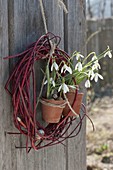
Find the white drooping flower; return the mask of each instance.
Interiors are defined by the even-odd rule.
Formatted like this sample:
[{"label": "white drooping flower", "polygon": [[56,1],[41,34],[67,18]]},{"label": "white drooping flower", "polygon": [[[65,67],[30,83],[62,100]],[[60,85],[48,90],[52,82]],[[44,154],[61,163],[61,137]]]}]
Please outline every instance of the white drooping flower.
[{"label": "white drooping flower", "polygon": [[99,77],[101,79],[103,80],[103,76],[98,73],[95,73],[91,78],[92,81],[94,79],[95,82],[97,82]]},{"label": "white drooping flower", "polygon": [[65,63],[61,69],[61,73],[65,72],[64,73],[67,71],[71,74],[72,74],[72,70],[69,66],[68,67]]},{"label": "white drooping flower", "polygon": [[57,71],[59,67],[58,68],[58,64],[54,61],[51,66],[51,70],[52,72],[54,67],[56,71]]},{"label": "white drooping flower", "polygon": [[83,63],[79,62],[75,65],[75,70],[78,70],[79,72],[82,71],[82,64]]},{"label": "white drooping flower", "polygon": [[109,58],[112,58],[112,54],[110,50],[108,53]]},{"label": "white drooping flower", "polygon": [[50,81],[52,84],[54,88],[55,86],[55,82],[52,77],[51,79],[50,77]]},{"label": "white drooping flower", "polygon": [[101,67],[98,61],[99,60],[96,60],[93,65],[92,68],[92,70],[96,70],[101,69]]},{"label": "white drooping flower", "polygon": [[[50,81],[50,82],[53,86],[54,88],[55,86],[55,82],[51,76]],[[48,82],[47,79],[44,83],[45,86]]]},{"label": "white drooping flower", "polygon": [[88,77],[91,78],[89,77],[94,76],[94,74],[95,74],[93,70],[92,69],[88,71]]},{"label": "white drooping flower", "polygon": [[109,52],[108,50],[104,55],[104,57],[109,56],[107,57],[112,58],[112,54],[110,50],[109,45],[108,48]]},{"label": "white drooping flower", "polygon": [[78,52],[77,54],[76,52],[76,60],[79,60],[80,58],[84,58],[84,56]]},{"label": "white drooping flower", "polygon": [[58,91],[59,93],[62,89],[64,93],[70,92],[69,91],[69,90],[68,86],[64,83],[59,87]]},{"label": "white drooping flower", "polygon": [[90,88],[91,84],[88,78],[85,83],[85,87],[88,88]]},{"label": "white drooping flower", "polygon": [[93,57],[92,56],[92,61],[93,61],[98,59],[95,53]]}]

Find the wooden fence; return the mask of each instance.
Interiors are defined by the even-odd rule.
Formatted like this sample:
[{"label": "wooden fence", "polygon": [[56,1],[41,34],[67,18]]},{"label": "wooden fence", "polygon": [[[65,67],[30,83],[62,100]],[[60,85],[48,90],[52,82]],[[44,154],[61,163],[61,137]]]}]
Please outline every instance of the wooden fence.
[{"label": "wooden fence", "polygon": [[[98,54],[105,50],[109,44],[113,54],[113,37],[112,39],[113,31],[113,18],[107,18],[109,19],[94,20],[96,19],[88,20],[87,23],[87,28],[88,38],[89,40],[87,45],[88,53],[92,51],[94,51]],[[94,87],[95,92],[98,97],[105,95],[113,96],[113,78],[112,74],[113,66],[113,58],[111,59],[105,58],[107,59],[101,60],[101,64],[102,68],[100,72],[103,76],[104,78],[104,82],[103,80],[98,82]]]},{"label": "wooden fence", "polygon": [[[80,133],[76,138],[65,141],[66,147],[59,145],[37,151],[32,150],[27,156],[26,150],[22,149],[15,149],[15,145],[20,146],[24,145],[24,136],[20,135],[9,135],[5,132],[10,131],[17,131],[13,124],[11,98],[5,93],[4,86],[6,81],[15,61],[14,60],[8,61],[4,60],[3,58],[8,55],[15,54],[23,50],[30,44],[36,40],[40,36],[45,33],[40,9],[39,0],[0,0],[0,170],[64,170],[86,170],[86,163],[85,140],[85,119]],[[49,31],[57,35],[61,36],[62,39],[61,44],[61,48],[63,48],[71,54],[75,49],[84,53],[85,49],[85,0],[65,0],[69,13],[65,15],[63,11],[62,4],[60,8],[57,0],[44,0],[44,5],[48,28]],[[37,82],[38,90],[40,90],[40,85],[39,80],[41,80],[41,75],[37,74]],[[36,70],[38,74],[39,72],[39,68],[41,63],[39,63]]]}]

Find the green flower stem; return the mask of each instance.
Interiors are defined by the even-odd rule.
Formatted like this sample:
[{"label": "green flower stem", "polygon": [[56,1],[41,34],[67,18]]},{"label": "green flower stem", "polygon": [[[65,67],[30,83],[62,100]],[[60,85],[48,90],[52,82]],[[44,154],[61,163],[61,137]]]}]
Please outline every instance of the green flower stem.
[{"label": "green flower stem", "polygon": [[90,52],[92,53],[88,54],[89,55],[85,57],[82,63],[84,64],[87,59],[93,54],[96,52]]},{"label": "green flower stem", "polygon": [[50,94],[50,76],[49,69],[49,65],[47,64],[46,70],[47,80],[48,84],[47,82],[47,98],[49,98]]},{"label": "green flower stem", "polygon": [[102,53],[98,56],[98,60],[102,59],[104,54],[109,51],[112,51],[108,49]]},{"label": "green flower stem", "polygon": [[[104,54],[109,51],[108,47],[106,50],[99,55],[97,56],[98,60],[102,59]],[[88,54],[87,58],[86,56],[84,60],[83,61],[83,65],[87,59],[92,55],[90,54],[94,54],[96,52],[90,52],[92,53]],[[94,61],[95,61],[95,60],[94,59]]]},{"label": "green flower stem", "polygon": [[64,77],[65,79],[65,81],[69,81],[69,80],[74,78],[75,77],[77,85],[78,84],[79,84],[89,75],[87,73],[88,71],[86,67],[85,66],[81,72],[80,72],[76,70],[73,71],[72,75],[68,74]]}]

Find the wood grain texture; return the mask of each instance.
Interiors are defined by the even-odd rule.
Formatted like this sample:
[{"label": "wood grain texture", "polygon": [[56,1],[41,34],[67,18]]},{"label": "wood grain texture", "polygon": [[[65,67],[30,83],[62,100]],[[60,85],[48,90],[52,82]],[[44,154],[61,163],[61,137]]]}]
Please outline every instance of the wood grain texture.
[{"label": "wood grain texture", "polygon": [[[8,76],[12,69],[16,61],[17,60],[4,61],[3,58],[5,56],[15,54],[20,52],[24,50],[27,46],[33,42],[43,34],[45,33],[40,8],[39,1],[37,0],[0,0],[0,119],[0,133],[1,137],[0,140],[0,160],[2,160],[0,166],[0,170],[58,170],[86,170],[85,165],[85,121],[83,127],[83,128],[79,136],[66,142],[67,148],[62,145],[58,145],[48,148],[37,151],[32,150],[27,156],[26,150],[22,149],[15,149],[15,145],[17,146],[21,146],[25,145],[25,137],[21,135],[16,136],[12,136],[5,134],[5,131],[17,131],[13,124],[12,111],[10,97],[5,93],[4,86]],[[47,23],[48,31],[60,36],[62,40],[60,46],[63,49],[65,43],[65,48],[70,54],[74,49],[84,52],[85,28],[85,23],[84,10],[85,10],[81,4],[84,1],[72,0],[71,2],[67,0],[67,4],[69,12],[69,14],[65,16],[65,23],[64,20],[64,16],[62,8],[59,8],[58,1],[53,0],[44,1],[44,5]],[[42,76],[40,72],[40,66],[45,65],[40,61],[35,65],[36,71],[37,93],[39,93],[41,84]],[[40,120],[43,124],[42,120],[40,115]]]},{"label": "wood grain texture", "polygon": [[[18,53],[22,51],[30,44],[38,39],[41,35],[46,33],[45,32],[43,22],[40,9],[39,1],[37,0],[24,0],[22,1],[19,0],[15,1],[9,1],[8,5],[9,19],[9,42],[10,54],[13,54]],[[59,145],[52,147],[40,150],[37,152],[33,150],[27,155],[26,150],[22,149],[15,149],[15,145],[17,146],[21,146],[25,145],[25,137],[23,136],[17,135],[19,136],[11,137],[12,141],[11,149],[12,159],[11,157],[12,166],[11,170],[32,170],[30,169],[47,170],[53,169],[55,170],[60,169],[65,170],[66,168],[66,160],[65,149],[64,147]],[[44,6],[47,22],[48,27],[48,31],[49,31],[61,36],[63,41],[63,12],[58,6],[57,2],[52,0],[47,1],[42,1],[44,2]],[[37,74],[36,78],[37,86],[37,90],[39,93],[40,89],[42,76],[40,73],[40,67],[43,63],[39,61],[36,65],[36,70]],[[11,60],[10,64],[10,68],[11,70],[13,66],[16,61]],[[63,47],[63,42],[62,40],[61,47]],[[13,130],[16,131],[15,129],[13,126]],[[42,121],[41,118],[40,121]]]},{"label": "wood grain texture", "polygon": [[[69,0],[65,1],[67,2],[68,12],[69,10],[68,16],[65,17],[65,36],[66,36],[65,40],[68,39],[67,43],[65,47],[69,54],[72,54],[76,49],[76,51],[80,51],[84,56],[85,54],[85,44],[86,32],[85,13],[85,1],[83,0],[76,0],[72,2]],[[85,119],[83,122],[82,128],[78,136],[73,139],[68,140],[67,143],[68,147],[67,148],[67,169],[72,170],[86,170],[86,152],[85,148],[86,148],[85,128],[86,124],[85,125]],[[84,87],[82,91],[84,91],[85,94],[85,92]],[[85,103],[85,99],[84,97],[84,101]],[[77,120],[76,124],[78,122]],[[73,127],[72,128],[73,130]]]},{"label": "wood grain texture", "polygon": [[5,62],[3,58],[8,55],[8,17],[7,4],[7,0],[0,0],[0,163],[0,170],[12,169],[11,168],[11,141],[7,136],[5,133],[10,127],[10,99],[8,95],[6,93],[4,89],[5,81],[7,77],[8,79],[9,69],[9,62],[7,61]]}]

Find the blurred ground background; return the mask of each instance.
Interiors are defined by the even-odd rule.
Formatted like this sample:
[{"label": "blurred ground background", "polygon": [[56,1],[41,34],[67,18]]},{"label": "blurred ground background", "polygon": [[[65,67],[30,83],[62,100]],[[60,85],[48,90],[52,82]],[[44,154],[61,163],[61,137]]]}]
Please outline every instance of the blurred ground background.
[{"label": "blurred ground background", "polygon": [[[88,115],[89,115],[93,122],[95,127],[95,131],[93,133],[91,124],[88,119],[87,122],[87,170],[113,170],[113,58],[111,59],[105,59],[101,61],[101,69],[100,74],[102,74],[104,78],[104,81],[100,81],[96,84],[93,84],[92,88],[88,91],[87,102]],[[87,43],[86,41],[87,49],[87,53],[94,51],[98,54],[105,50],[108,44],[112,50],[112,55],[113,53],[113,0],[86,0],[86,4],[87,10],[86,12],[87,16]]]},{"label": "blurred ground background", "polygon": [[88,166],[87,170],[113,170],[113,97],[107,96],[105,96],[101,98],[96,98],[94,102],[89,104],[88,107],[88,114],[92,120],[94,124],[95,128],[95,131],[93,131],[91,123],[87,120],[87,168]]}]

